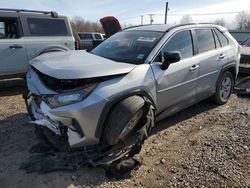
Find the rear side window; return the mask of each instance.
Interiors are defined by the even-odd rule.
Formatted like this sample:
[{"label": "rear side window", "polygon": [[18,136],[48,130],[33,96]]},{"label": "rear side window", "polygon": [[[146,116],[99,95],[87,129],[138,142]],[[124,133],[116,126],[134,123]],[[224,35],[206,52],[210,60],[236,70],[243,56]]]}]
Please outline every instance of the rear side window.
[{"label": "rear side window", "polygon": [[59,36],[66,35],[68,34],[65,22],[63,21],[65,20],[55,19],[51,19],[33,18],[29,18],[27,19],[29,30],[31,35],[42,36]]},{"label": "rear side window", "polygon": [[198,47],[199,53],[201,53],[209,51],[215,49],[215,45],[214,38],[212,32],[212,30],[210,29],[197,29],[196,32],[198,43]]},{"label": "rear side window", "polygon": [[16,18],[0,18],[0,39],[15,39],[20,37],[20,35],[18,27],[18,23]]},{"label": "rear side window", "polygon": [[250,47],[250,38],[248,39],[242,43],[242,46],[249,47]]},{"label": "rear side window", "polygon": [[0,22],[0,38],[4,38],[5,34],[5,23],[1,21]]},{"label": "rear side window", "polygon": [[228,45],[229,43],[228,39],[224,36],[224,34],[219,31],[216,29],[215,28],[215,33],[216,33],[219,39],[221,44],[223,47]]},{"label": "rear side window", "polygon": [[193,56],[193,46],[192,39],[190,31],[182,31],[176,34],[167,42],[162,51],[164,52],[171,51],[179,51],[181,54],[182,59],[188,58]]},{"label": "rear side window", "polygon": [[88,39],[87,40],[89,39],[90,41],[92,38],[92,34],[79,34],[80,39],[84,40]]},{"label": "rear side window", "polygon": [[94,34],[95,39],[99,39],[97,40],[102,39],[101,35],[99,34]]}]

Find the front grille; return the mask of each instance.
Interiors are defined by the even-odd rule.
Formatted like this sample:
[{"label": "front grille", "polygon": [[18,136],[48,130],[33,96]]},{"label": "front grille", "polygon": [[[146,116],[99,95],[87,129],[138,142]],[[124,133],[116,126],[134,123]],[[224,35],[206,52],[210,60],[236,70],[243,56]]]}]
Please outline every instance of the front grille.
[{"label": "front grille", "polygon": [[35,71],[38,75],[41,80],[46,87],[54,91],[61,92],[69,90],[72,90],[80,87],[84,87],[84,86],[95,82],[92,82],[96,80],[92,79],[57,79],[42,73],[40,71],[36,70]]}]

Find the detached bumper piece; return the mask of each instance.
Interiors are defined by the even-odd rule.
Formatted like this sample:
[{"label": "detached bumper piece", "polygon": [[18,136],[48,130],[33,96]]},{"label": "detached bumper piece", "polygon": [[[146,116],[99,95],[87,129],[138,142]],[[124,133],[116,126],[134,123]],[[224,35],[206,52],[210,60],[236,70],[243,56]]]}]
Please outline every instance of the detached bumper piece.
[{"label": "detached bumper piece", "polygon": [[[30,156],[28,160],[23,163],[20,167],[20,169],[24,169],[27,173],[39,172],[42,173],[46,173],[54,171],[63,170],[76,170],[82,166],[87,164],[95,167],[99,166],[104,168],[108,177],[114,178],[121,178],[128,175],[134,169],[138,167],[141,163],[131,157],[140,152],[144,140],[148,137],[147,133],[149,128],[153,128],[152,121],[148,116],[141,124],[142,124],[138,130],[125,141],[111,147],[103,146],[97,146],[90,148],[84,148],[80,151],[58,152],[48,141],[46,146],[42,145],[41,147],[46,148],[43,153],[37,154]],[[36,151],[41,152],[39,149]]]}]

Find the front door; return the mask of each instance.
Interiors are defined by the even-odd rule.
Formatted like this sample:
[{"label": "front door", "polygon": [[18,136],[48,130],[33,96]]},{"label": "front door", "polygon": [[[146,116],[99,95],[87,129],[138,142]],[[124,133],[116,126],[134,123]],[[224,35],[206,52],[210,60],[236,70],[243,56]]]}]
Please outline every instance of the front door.
[{"label": "front door", "polygon": [[180,61],[175,63],[171,64],[167,70],[162,70],[159,65],[159,63],[155,62],[151,65],[155,76],[156,81],[157,93],[157,101],[158,113],[168,108],[173,107],[174,111],[178,111],[178,108],[182,108],[183,104],[192,104],[196,99],[196,89],[198,74],[199,67],[196,63],[196,57],[193,57],[194,51],[191,33],[188,29],[174,34],[167,42],[161,51],[161,52],[174,51],[179,51],[182,57]]},{"label": "front door", "polygon": [[0,75],[2,75],[24,73],[27,71],[28,62],[25,48],[25,44],[24,41],[19,32],[17,19],[15,18],[0,18]]}]

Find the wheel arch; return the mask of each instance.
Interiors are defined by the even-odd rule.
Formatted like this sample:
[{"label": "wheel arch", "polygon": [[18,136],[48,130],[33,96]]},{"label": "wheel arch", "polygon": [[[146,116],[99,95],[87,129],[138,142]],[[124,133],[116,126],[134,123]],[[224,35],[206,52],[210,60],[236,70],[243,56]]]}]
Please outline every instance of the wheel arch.
[{"label": "wheel arch", "polygon": [[129,97],[137,95],[138,96],[140,96],[144,98],[146,102],[149,102],[156,110],[156,106],[155,102],[151,96],[146,91],[139,89],[138,90],[134,90],[126,93],[117,97],[114,97],[110,99],[104,107],[101,113],[100,117],[98,121],[97,130],[96,128],[95,136],[100,139],[102,135],[103,131],[105,127],[105,123],[107,118],[108,118],[109,113],[114,106],[121,101]]},{"label": "wheel arch", "polygon": [[232,62],[232,63],[226,65],[222,67],[222,69],[219,76],[220,76],[226,71],[227,71],[231,72],[235,79],[237,78],[237,74],[236,63]]},{"label": "wheel arch", "polygon": [[38,51],[36,55],[34,56],[36,57],[44,53],[50,52],[63,51],[68,51],[69,49],[65,47],[61,46],[50,46],[45,48],[44,48]]}]

